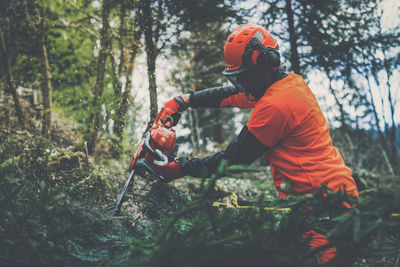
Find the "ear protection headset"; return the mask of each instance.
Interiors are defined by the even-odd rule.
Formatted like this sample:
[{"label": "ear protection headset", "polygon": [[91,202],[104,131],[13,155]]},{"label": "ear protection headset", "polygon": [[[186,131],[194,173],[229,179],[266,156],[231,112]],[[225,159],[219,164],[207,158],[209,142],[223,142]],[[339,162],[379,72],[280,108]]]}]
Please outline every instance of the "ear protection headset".
[{"label": "ear protection headset", "polygon": [[257,64],[260,64],[267,68],[277,69],[280,65],[280,54],[278,50],[277,51],[278,47],[274,48],[264,46],[261,42],[263,38],[262,32],[258,31],[249,42],[249,46],[252,50],[256,50],[260,51],[260,55],[257,58]]}]

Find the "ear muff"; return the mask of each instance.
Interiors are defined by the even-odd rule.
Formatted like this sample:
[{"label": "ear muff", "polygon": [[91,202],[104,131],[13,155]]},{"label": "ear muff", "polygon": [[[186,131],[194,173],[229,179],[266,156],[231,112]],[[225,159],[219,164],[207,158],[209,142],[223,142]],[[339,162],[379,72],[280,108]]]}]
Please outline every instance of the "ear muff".
[{"label": "ear muff", "polygon": [[280,65],[280,53],[275,49],[272,48],[268,49],[267,53],[261,53],[259,57],[257,59],[257,63],[262,65],[266,67],[267,68],[277,69]]},{"label": "ear muff", "polygon": [[260,55],[257,58],[257,64],[261,64],[267,68],[277,69],[280,65],[280,55],[279,51],[275,48],[267,47],[262,44],[260,40],[258,35],[257,34],[250,40],[249,45],[251,49],[260,51]]}]

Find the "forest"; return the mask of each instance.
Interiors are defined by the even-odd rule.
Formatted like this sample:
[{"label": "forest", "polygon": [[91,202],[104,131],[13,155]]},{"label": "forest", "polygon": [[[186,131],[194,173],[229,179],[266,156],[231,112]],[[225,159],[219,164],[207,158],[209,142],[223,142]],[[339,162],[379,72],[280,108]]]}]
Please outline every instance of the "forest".
[{"label": "forest", "polygon": [[[226,0],[222,1],[204,0],[1,0],[0,8],[0,266],[308,266],[320,266],[319,253],[328,248],[339,247],[340,259],[325,266],[400,266],[400,3],[395,0]],[[143,134],[149,130],[165,102],[177,96],[229,84],[221,73],[225,70],[224,45],[229,34],[245,22],[262,25],[278,39],[282,68],[302,76],[314,94],[328,123],[333,143],[352,172],[359,194],[359,199],[323,186],[313,193],[280,198],[272,178],[268,157],[263,156],[250,165],[230,165],[223,160],[215,173],[197,178],[188,176],[166,183],[150,172],[136,173],[127,190],[117,214],[112,214],[118,197],[128,178],[131,157],[140,146]],[[234,108],[187,108],[174,128],[180,156],[200,158],[224,150],[251,118],[251,110]],[[329,243],[311,251],[302,234],[310,229],[320,229],[329,239]],[[283,183],[281,189],[290,191],[291,184]],[[342,202],[351,206],[344,212]]]}]

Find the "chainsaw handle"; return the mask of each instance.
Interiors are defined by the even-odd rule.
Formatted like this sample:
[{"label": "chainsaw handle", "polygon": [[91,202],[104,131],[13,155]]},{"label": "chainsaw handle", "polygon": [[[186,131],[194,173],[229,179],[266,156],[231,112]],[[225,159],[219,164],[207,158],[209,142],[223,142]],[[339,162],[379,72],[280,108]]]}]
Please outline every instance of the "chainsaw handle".
[{"label": "chainsaw handle", "polygon": [[181,113],[177,111],[175,111],[165,107],[162,107],[153,123],[153,127],[154,126],[158,124],[161,124],[168,128],[171,128],[177,124],[181,117]]},{"label": "chainsaw handle", "polygon": [[164,123],[164,127],[165,126],[168,128],[172,128],[173,124],[173,121],[170,119],[166,119],[168,120]]},{"label": "chainsaw handle", "polygon": [[153,149],[150,145],[150,140],[151,136],[150,132],[148,132],[145,134],[144,141],[144,147],[149,154],[155,159],[154,162],[156,164],[162,166],[167,164],[168,162],[168,156],[161,151],[157,149],[153,150]]}]

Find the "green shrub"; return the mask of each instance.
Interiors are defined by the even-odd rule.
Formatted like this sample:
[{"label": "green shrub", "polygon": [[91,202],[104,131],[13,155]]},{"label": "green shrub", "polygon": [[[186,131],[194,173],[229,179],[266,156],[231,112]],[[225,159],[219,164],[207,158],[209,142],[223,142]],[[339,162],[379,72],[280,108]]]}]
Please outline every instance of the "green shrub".
[{"label": "green shrub", "polygon": [[[336,246],[340,251],[342,263],[349,266],[371,266],[376,263],[393,266],[400,251],[400,193],[387,183],[397,183],[395,177],[386,180],[384,187],[371,188],[361,193],[359,202],[339,191],[335,193],[324,187],[311,196],[293,196],[287,199],[274,199],[261,195],[246,207],[226,208],[216,207],[213,203],[231,194],[220,189],[216,182],[222,177],[246,177],[247,170],[242,168],[221,166],[218,174],[209,179],[203,179],[191,187],[193,192],[189,198],[168,184],[152,181],[145,192],[141,193],[149,182],[138,177],[129,193],[134,205],[135,214],[125,211],[124,217],[111,219],[110,214],[117,192],[116,187],[99,166],[94,166],[75,152],[55,147],[46,141],[12,136],[8,136],[0,146],[0,264],[6,266],[97,266],[102,264],[108,266],[315,266],[318,262],[318,254],[323,248],[312,251],[308,249],[308,240],[300,238],[303,233],[312,229],[326,234],[331,241],[329,246]],[[353,208],[349,209],[343,207],[343,201],[352,204]]]},{"label": "green shrub", "polygon": [[[55,167],[58,163],[53,164],[62,157],[55,158],[52,154],[57,150],[61,150],[42,140],[23,139],[16,137],[8,137],[1,146],[0,151],[0,261],[11,266],[19,264],[55,266],[60,264],[66,266],[100,261],[109,257],[108,248],[112,248],[111,243],[116,242],[121,238],[109,221],[105,220],[106,214],[104,208],[108,194],[115,193],[105,179],[95,172],[88,166],[81,168],[72,168],[66,165]],[[103,234],[110,235],[106,241]],[[64,153],[74,154],[70,150]],[[113,231],[112,236],[107,230]],[[108,246],[104,249],[104,242]]]}]

